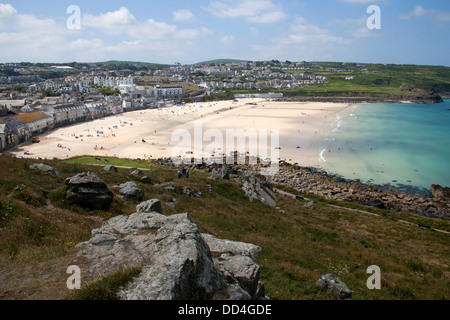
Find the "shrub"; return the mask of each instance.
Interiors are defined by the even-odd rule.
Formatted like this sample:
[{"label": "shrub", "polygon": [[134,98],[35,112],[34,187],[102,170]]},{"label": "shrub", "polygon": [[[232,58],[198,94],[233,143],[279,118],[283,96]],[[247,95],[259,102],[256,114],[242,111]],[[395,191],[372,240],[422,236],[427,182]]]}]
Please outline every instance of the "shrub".
[{"label": "shrub", "polygon": [[69,300],[118,300],[117,293],[118,289],[124,286],[134,278],[138,276],[141,273],[142,269],[137,267],[126,270],[120,270],[113,274],[92,283],[87,285],[74,293],[72,296],[68,297]]},{"label": "shrub", "polygon": [[31,188],[23,184],[22,184],[15,186],[13,193],[13,197],[18,200],[25,202],[28,204],[30,204],[31,203],[33,199],[32,194],[33,192]]}]

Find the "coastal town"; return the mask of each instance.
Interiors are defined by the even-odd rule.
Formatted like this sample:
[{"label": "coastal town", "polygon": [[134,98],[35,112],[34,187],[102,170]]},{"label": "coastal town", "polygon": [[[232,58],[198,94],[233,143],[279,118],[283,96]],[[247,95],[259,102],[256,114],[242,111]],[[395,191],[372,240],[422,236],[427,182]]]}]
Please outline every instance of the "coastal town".
[{"label": "coastal town", "polygon": [[158,108],[175,105],[188,101],[202,101],[208,96],[229,89],[276,89],[325,84],[327,80],[325,76],[315,75],[309,72],[310,66],[305,62],[299,63],[270,61],[266,62],[239,62],[211,63],[183,66],[177,62],[174,66],[162,65],[150,65],[129,63],[120,65],[106,64],[84,64],[72,63],[68,65],[51,65],[24,63],[10,63],[0,64],[0,151],[3,152],[27,141],[38,142],[37,136],[50,130],[72,124],[96,119],[131,111]]},{"label": "coastal town", "polygon": [[[333,0],[327,1],[215,0],[155,2],[141,1],[88,1],[66,2],[48,0],[44,2],[14,1],[0,3],[0,301],[149,301],[154,315],[159,307],[168,318],[190,315],[221,319],[227,316],[283,318],[293,314],[309,314],[301,302],[320,301],[333,303],[331,308],[321,308],[334,316],[341,305],[344,311],[353,311],[345,301],[450,300],[450,283],[450,148],[450,68],[448,34],[450,27],[450,1],[435,0],[415,4],[408,1]],[[123,303],[96,309],[99,313],[123,311]],[[418,314],[420,304],[415,303],[397,311]],[[37,309],[17,308],[16,302],[10,310],[16,314]]]}]

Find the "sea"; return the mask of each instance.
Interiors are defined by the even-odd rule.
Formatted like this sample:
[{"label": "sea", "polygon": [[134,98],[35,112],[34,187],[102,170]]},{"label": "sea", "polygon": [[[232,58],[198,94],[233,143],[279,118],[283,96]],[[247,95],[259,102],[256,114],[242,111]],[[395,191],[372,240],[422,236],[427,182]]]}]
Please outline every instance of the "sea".
[{"label": "sea", "polygon": [[361,183],[379,185],[386,189],[392,186],[410,194],[427,194],[432,184],[450,187],[450,99],[445,99],[443,103],[433,104],[417,104],[409,103],[387,104],[382,103],[374,104],[357,104],[336,115],[336,119],[321,132],[321,139],[317,147],[321,164],[321,168],[329,173],[347,180],[359,180]]}]

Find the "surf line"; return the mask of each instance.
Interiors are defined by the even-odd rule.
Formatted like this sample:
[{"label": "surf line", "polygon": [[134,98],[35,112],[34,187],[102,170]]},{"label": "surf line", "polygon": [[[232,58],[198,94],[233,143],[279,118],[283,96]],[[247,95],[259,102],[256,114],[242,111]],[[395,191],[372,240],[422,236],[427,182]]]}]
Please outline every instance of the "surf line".
[{"label": "surf line", "polygon": [[325,162],[326,162],[325,157],[324,159],[323,155],[326,151],[326,149],[323,149],[320,154],[320,159],[318,160]]}]

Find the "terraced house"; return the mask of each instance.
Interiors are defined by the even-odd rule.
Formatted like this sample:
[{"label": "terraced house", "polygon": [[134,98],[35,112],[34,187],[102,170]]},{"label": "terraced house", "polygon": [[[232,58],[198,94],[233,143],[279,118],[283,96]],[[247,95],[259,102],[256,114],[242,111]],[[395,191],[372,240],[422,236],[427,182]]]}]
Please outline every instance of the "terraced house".
[{"label": "terraced house", "polygon": [[7,124],[0,124],[0,152],[3,152],[17,145],[19,142],[18,136],[9,128]]},{"label": "terraced house", "polygon": [[42,112],[50,116],[54,119],[54,127],[59,127],[71,124],[88,120],[88,116],[89,112],[85,105],[71,104],[65,104],[52,106],[47,105],[40,108],[41,112]]},{"label": "terraced house", "polygon": [[50,129],[54,128],[54,121],[52,117],[44,113],[38,111],[34,111],[29,113],[21,113],[15,116],[11,117],[13,119],[18,121],[26,126],[26,130],[27,134],[26,141],[30,140],[33,137],[43,133]]}]

